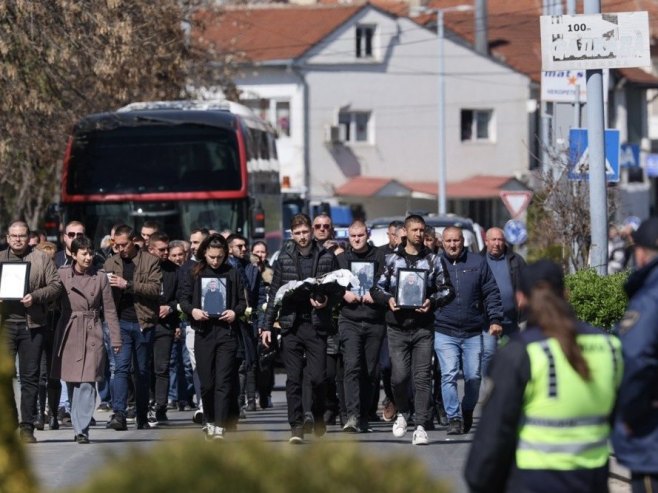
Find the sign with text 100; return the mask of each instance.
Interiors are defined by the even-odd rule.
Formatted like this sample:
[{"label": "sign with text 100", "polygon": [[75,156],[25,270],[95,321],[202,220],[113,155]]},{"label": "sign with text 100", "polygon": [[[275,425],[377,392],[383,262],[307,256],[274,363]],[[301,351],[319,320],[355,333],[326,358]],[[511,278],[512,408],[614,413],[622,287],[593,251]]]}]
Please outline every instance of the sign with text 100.
[{"label": "sign with text 100", "polygon": [[649,24],[647,11],[641,12],[613,13],[581,15],[541,16],[542,69],[546,71],[565,70],[577,70],[651,66],[650,49]]}]

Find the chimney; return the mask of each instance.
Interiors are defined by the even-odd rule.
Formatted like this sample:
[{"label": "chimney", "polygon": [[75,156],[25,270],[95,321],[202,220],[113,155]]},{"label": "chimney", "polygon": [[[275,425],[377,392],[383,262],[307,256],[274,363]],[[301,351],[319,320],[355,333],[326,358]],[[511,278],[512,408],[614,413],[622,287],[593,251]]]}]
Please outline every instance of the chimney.
[{"label": "chimney", "polygon": [[487,0],[475,0],[475,51],[483,55],[489,55],[488,42],[488,29]]}]

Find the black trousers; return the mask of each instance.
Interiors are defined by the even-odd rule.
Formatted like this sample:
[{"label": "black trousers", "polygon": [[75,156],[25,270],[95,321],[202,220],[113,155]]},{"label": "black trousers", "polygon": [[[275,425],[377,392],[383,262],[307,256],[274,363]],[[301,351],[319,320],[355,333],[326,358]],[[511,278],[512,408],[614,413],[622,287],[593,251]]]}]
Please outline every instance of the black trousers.
[{"label": "black trousers", "polygon": [[326,336],[318,334],[310,322],[302,321],[296,325],[282,337],[281,355],[287,375],[286,388],[286,395],[288,407],[288,416],[290,427],[302,427],[304,418],[304,411],[302,398],[303,378],[304,372],[308,372],[311,381],[312,397],[312,407],[311,411],[316,420],[322,420],[325,408],[326,384]]},{"label": "black trousers", "polygon": [[353,416],[358,419],[367,420],[378,373],[379,355],[385,331],[384,323],[374,323],[365,321],[357,322],[341,318],[339,322],[340,337],[344,366],[344,385],[345,401],[348,417]]},{"label": "black trousers", "polygon": [[40,368],[43,346],[44,333],[47,329],[43,327],[29,329],[26,323],[8,323],[5,326],[11,361],[15,361],[17,354],[19,359],[19,376],[21,393],[20,404],[20,421],[15,413],[13,419],[23,425],[33,427],[34,414],[37,404],[39,386]]},{"label": "black trousers", "polygon": [[238,391],[236,387],[238,384],[236,359],[238,346],[237,335],[235,330],[227,328],[215,328],[196,332],[194,347],[197,367],[196,367],[200,382],[204,416],[206,421],[217,426],[224,427],[228,426],[231,413],[231,405],[236,396]]},{"label": "black trousers", "polygon": [[155,326],[153,345],[153,364],[154,386],[154,398],[157,409],[166,409],[168,400],[171,353],[171,349],[173,344],[173,331],[159,324]]},{"label": "black trousers", "polygon": [[48,406],[50,416],[56,416],[58,411],[59,403],[62,389],[60,380],[50,378],[53,352],[54,336],[54,330],[49,327],[43,331],[43,347],[40,368],[40,377],[37,407],[35,417],[39,416],[43,416],[46,410],[46,401]]}]

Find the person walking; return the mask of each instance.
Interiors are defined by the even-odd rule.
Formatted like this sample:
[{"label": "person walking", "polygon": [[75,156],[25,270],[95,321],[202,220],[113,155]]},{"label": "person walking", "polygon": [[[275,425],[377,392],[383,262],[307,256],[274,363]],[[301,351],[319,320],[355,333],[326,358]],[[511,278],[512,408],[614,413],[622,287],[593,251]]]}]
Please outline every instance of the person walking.
[{"label": "person walking", "polygon": [[355,264],[358,273],[359,287],[357,291],[346,289],[338,322],[340,342],[344,365],[344,390],[347,419],[342,430],[351,433],[368,431],[368,417],[375,388],[380,351],[385,331],[385,307],[375,303],[370,293],[375,277],[383,267],[385,261],[384,252],[368,243],[367,226],[361,221],[355,221],[348,227],[349,245],[347,250],[337,256],[338,265],[342,269],[349,269]]},{"label": "person walking", "polygon": [[[376,284],[371,291],[375,301],[388,309],[385,316],[392,369],[391,381],[394,398],[398,413],[392,429],[393,435],[399,438],[405,436],[411,415],[410,394],[410,386],[413,381],[414,388],[415,418],[416,429],[413,434],[412,445],[426,445],[429,441],[425,428],[431,420],[431,362],[433,341],[434,337],[432,327],[434,319],[433,311],[445,305],[454,297],[454,289],[447,276],[442,260],[424,245],[425,221],[420,215],[410,215],[405,219],[406,241],[401,244],[395,252],[386,256],[385,265]],[[409,307],[403,308],[398,305],[401,288],[397,281],[402,282],[400,272],[404,269],[416,269],[405,274],[417,276],[419,271],[423,271],[425,296],[421,298],[422,303],[418,308]]]},{"label": "person walking", "polygon": [[281,357],[285,366],[287,376],[286,387],[286,396],[288,407],[288,419],[291,429],[290,443],[297,444],[302,443],[304,438],[304,409],[302,399],[303,373],[309,371],[312,395],[313,432],[318,436],[324,436],[326,429],[324,418],[326,393],[327,330],[331,323],[331,310],[333,302],[327,295],[313,296],[308,292],[296,293],[285,297],[279,310],[273,301],[279,288],[290,281],[299,281],[311,277],[316,278],[336,270],[338,264],[335,256],[311,237],[311,220],[306,214],[297,214],[291,220],[292,242],[286,243],[273,266],[274,274],[271,286],[271,294],[266,311],[265,325],[261,333],[261,343],[269,348],[277,334],[273,334],[274,322],[278,319],[281,329],[282,338]]},{"label": "person walking", "polygon": [[118,431],[127,430],[126,414],[128,394],[128,385],[131,363],[135,362],[135,387],[136,421],[137,429],[143,429],[149,426],[148,417],[148,410],[151,364],[154,328],[158,321],[162,276],[158,258],[139,248],[135,243],[133,229],[127,225],[117,227],[115,234],[115,245],[120,253],[107,259],[105,265],[119,319],[122,343],[121,349],[115,356],[115,371],[112,398],[113,415],[108,423],[108,427]]},{"label": "person walking", "polygon": [[103,342],[103,330],[100,317],[102,313],[109,328],[112,348],[115,354],[121,349],[121,337],[118,319],[108,279],[104,271],[99,271],[92,265],[94,253],[90,239],[84,236],[73,239],[70,248],[73,263],[60,267],[59,274],[66,292],[60,299],[61,313],[55,333],[54,352],[51,376],[65,381],[71,390],[69,394],[71,403],[71,422],[77,443],[82,444],[89,443],[89,430],[96,404],[96,383],[105,377],[106,352]]},{"label": "person walking", "polygon": [[631,471],[631,485],[633,493],[658,491],[658,323],[658,217],[653,217],[642,222],[637,230],[631,233],[634,244],[634,259],[637,270],[631,274],[625,286],[626,292],[630,300],[627,310],[617,328],[621,338],[624,363],[624,374],[618,397],[616,417],[612,441],[617,460]]},{"label": "person walking", "polygon": [[[493,337],[502,334],[501,321],[503,317],[500,293],[486,259],[465,249],[463,231],[457,227],[448,227],[443,232],[444,251],[442,257],[447,267],[448,275],[455,289],[455,296],[445,307],[436,311],[434,324],[435,332],[434,347],[439,360],[441,372],[441,389],[444,407],[449,421],[447,435],[455,435],[469,432],[473,421],[473,412],[478,400],[481,378],[482,331],[487,323],[489,332]],[[464,395],[460,406],[458,394],[457,381],[460,368],[463,372],[464,380]]]},{"label": "person walking", "polygon": [[528,317],[527,329],[515,336],[497,352],[491,366],[491,386],[464,470],[466,482],[472,492],[526,492],[541,493],[568,492],[591,493],[607,492],[610,421],[623,364],[619,339],[579,321],[565,297],[564,277],[560,266],[545,259],[527,266],[521,276],[520,291],[516,292],[520,306],[526,310]]},{"label": "person walking", "polygon": [[[180,302],[181,309],[191,320],[191,328],[195,331],[194,344],[197,371],[200,382],[204,416],[206,421],[204,432],[207,440],[224,440],[226,429],[234,424],[230,422],[231,402],[237,400],[237,373],[238,329],[236,319],[244,314],[247,306],[244,287],[240,274],[227,261],[229,249],[225,238],[218,234],[211,234],[202,241],[196,253],[198,261],[182,279]],[[221,278],[225,287],[225,308],[217,316],[213,316],[204,309],[202,303],[202,278],[211,278],[210,282],[218,283]]]},{"label": "person walking", "polygon": [[47,254],[28,245],[29,227],[24,221],[14,221],[9,225],[7,237],[8,248],[0,253],[0,263],[24,262],[29,264],[29,271],[26,288],[22,298],[15,300],[3,300],[0,304],[1,323],[9,346],[9,353],[13,362],[18,355],[18,375],[20,383],[20,422],[17,414],[12,417],[18,424],[21,439],[28,444],[36,442],[34,435],[34,414],[37,407],[40,368],[44,339],[48,321],[48,305],[57,299],[62,291],[62,285],[53,261]]}]

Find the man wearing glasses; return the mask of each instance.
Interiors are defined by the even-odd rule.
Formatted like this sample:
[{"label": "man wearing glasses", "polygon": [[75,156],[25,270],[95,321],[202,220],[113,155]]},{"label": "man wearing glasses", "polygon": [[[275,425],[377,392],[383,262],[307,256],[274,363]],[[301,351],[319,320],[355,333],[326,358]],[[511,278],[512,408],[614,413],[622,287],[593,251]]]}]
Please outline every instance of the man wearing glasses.
[{"label": "man wearing glasses", "polygon": [[332,221],[331,217],[325,213],[320,213],[314,218],[313,223],[313,237],[319,244],[324,246],[325,242],[334,238],[334,233]]},{"label": "man wearing glasses", "polygon": [[0,253],[0,263],[21,262],[29,263],[29,277],[24,296],[20,299],[4,299],[0,305],[2,324],[6,334],[12,362],[18,354],[19,362],[19,376],[21,392],[20,407],[20,421],[15,413],[13,419],[19,423],[20,438],[27,443],[35,443],[33,419],[38,397],[40,366],[43,347],[43,341],[47,323],[48,304],[58,298],[63,289],[60,279],[54,264],[46,253],[28,246],[29,228],[24,221],[15,221],[9,225],[7,239],[9,248]]},{"label": "man wearing glasses", "polygon": [[[54,261],[57,268],[67,265],[71,265],[72,261],[71,246],[74,239],[84,237],[86,232],[84,224],[79,221],[75,220],[69,222],[65,227],[62,236],[62,241],[64,245],[64,249],[58,251],[55,255]],[[94,267],[98,269],[102,268],[103,262],[103,258],[95,253],[92,263]]]}]

